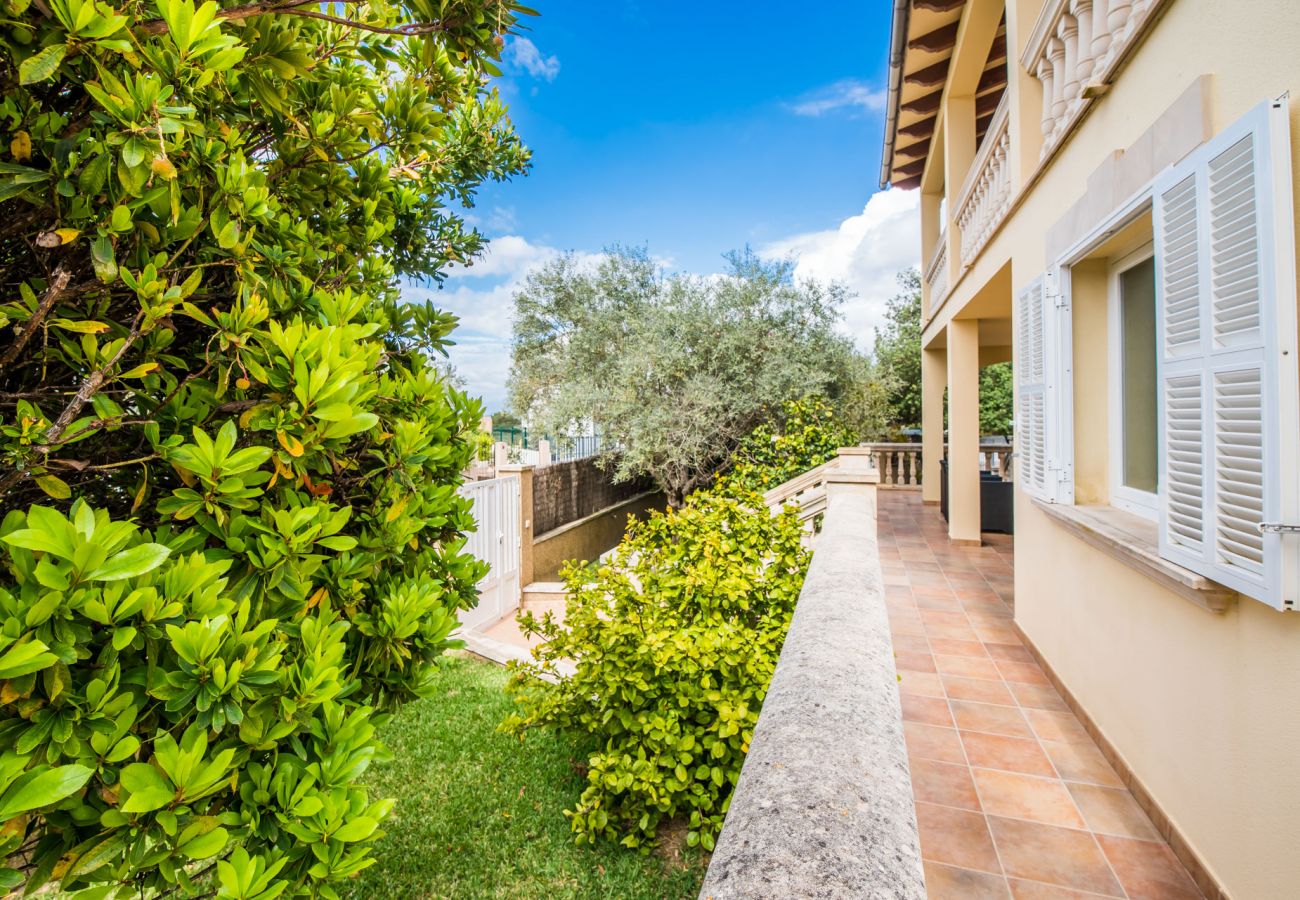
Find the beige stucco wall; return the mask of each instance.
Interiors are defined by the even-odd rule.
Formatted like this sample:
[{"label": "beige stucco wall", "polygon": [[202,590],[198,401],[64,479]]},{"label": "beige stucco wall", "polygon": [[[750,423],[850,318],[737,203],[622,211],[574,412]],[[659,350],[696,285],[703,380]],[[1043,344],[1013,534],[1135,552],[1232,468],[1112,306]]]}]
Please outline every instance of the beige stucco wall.
[{"label": "beige stucco wall", "polygon": [[[1300,614],[1282,614],[1247,598],[1223,615],[1209,614],[1063,530],[1018,493],[1016,515],[1016,620],[1229,894],[1247,900],[1300,897],[1300,679]],[[1046,269],[1048,237],[1067,209],[1083,198],[1088,177],[1119,150],[1139,145],[1128,161],[1132,172],[1150,150],[1138,140],[1203,74],[1212,76],[1207,83],[1209,133],[1217,133],[1264,99],[1290,91],[1293,182],[1300,189],[1300,7],[1296,0],[1174,0],[1138,52],[949,298],[938,321],[927,330],[928,342],[1010,258],[1015,291]],[[1106,501],[1105,310],[1085,304],[1075,310],[1076,469],[1080,503]],[[1013,65],[1033,21],[1016,21],[1017,11],[1038,3],[1009,3]]]},{"label": "beige stucco wall", "polygon": [[661,492],[653,492],[635,497],[607,510],[538,536],[533,543],[534,581],[558,581],[560,569],[570,560],[592,561],[618,544],[624,533],[629,514],[642,518],[652,509],[663,509],[667,502]]}]

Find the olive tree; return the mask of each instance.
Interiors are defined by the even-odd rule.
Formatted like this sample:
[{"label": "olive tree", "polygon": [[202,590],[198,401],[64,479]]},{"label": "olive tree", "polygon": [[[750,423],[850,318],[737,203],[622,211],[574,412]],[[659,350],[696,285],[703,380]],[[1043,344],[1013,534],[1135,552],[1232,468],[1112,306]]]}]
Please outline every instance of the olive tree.
[{"label": "olive tree", "polygon": [[0,888],[51,881],[95,895],[337,896],[333,884],[367,865],[390,801],[371,799],[356,779],[382,750],[373,733],[386,711],[429,692],[430,667],[447,646],[456,610],[473,604],[481,567],[462,548],[472,518],[456,490],[480,411],[431,361],[446,345],[456,320],[432,307],[402,304],[403,279],[438,279],[447,263],[472,259],[484,242],[458,215],[484,181],[523,174],[529,158],[488,79],[524,8],[509,0],[221,4],[188,0],[5,0],[0,67],[0,285],[0,721]]},{"label": "olive tree", "polygon": [[780,417],[784,403],[820,393],[834,400],[866,396],[854,389],[856,377],[867,377],[850,340],[835,329],[847,294],[843,285],[794,280],[790,261],[768,261],[748,251],[728,255],[728,270],[717,278],[662,274],[644,249],[614,248],[590,268],[571,255],[559,258],[534,273],[516,295],[511,384],[512,405],[549,430],[594,426],[617,451],[608,457],[616,479],[650,474],[678,507],[689,492],[708,485],[728,464],[741,439],[761,423]]}]

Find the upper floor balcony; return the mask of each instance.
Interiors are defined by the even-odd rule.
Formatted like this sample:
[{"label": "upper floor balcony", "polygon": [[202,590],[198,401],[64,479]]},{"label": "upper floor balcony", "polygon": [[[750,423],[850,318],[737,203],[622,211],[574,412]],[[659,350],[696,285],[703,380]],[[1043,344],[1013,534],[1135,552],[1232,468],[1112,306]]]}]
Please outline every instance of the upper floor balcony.
[{"label": "upper floor balcony", "polygon": [[937,311],[996,234],[1024,191],[1029,189],[1090,108],[1104,93],[1167,0],[1045,0],[1036,14],[1007,17],[1005,3],[994,0],[910,0],[896,15],[891,63],[889,112],[881,184],[922,190],[922,254],[927,316]]}]

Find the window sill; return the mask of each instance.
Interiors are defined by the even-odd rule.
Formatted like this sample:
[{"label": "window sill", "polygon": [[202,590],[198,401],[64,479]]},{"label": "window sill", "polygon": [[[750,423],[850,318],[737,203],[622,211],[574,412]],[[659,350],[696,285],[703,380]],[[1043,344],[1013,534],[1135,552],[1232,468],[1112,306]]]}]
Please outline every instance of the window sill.
[{"label": "window sill", "polygon": [[1156,524],[1133,514],[1108,506],[1094,505],[1078,506],[1047,503],[1034,499],[1035,505],[1058,524],[1093,546],[1149,577],[1164,587],[1205,610],[1217,614],[1223,613],[1236,601],[1237,593],[1231,589],[1160,557]]}]

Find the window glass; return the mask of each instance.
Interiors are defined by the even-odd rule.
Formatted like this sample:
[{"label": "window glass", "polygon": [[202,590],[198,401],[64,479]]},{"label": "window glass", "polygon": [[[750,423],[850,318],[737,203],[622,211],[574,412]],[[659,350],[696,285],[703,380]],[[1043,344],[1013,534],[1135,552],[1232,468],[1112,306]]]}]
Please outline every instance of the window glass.
[{"label": "window glass", "polygon": [[1120,297],[1122,388],[1122,484],[1132,489],[1153,493],[1157,492],[1158,450],[1154,258],[1149,258],[1119,274]]}]

